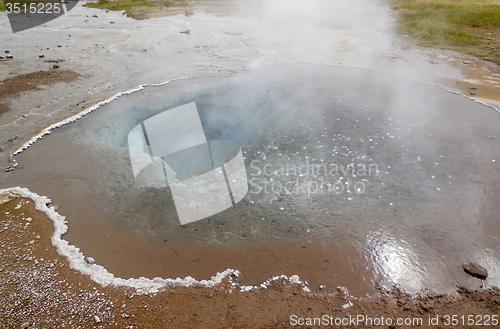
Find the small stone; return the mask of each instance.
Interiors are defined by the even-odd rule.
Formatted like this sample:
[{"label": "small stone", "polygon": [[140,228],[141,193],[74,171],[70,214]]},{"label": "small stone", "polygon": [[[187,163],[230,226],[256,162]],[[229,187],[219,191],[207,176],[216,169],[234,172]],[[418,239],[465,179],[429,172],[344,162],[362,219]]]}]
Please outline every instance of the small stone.
[{"label": "small stone", "polygon": [[96,323],[100,323],[101,322],[100,318],[96,315],[95,314],[94,319]]},{"label": "small stone", "polygon": [[55,64],[53,66],[54,70],[55,69],[59,68],[59,65]]},{"label": "small stone", "polygon": [[87,257],[86,260],[89,264],[94,264],[95,263],[95,259],[91,257]]},{"label": "small stone", "polygon": [[342,286],[338,286],[337,289],[340,292],[346,296],[350,296],[349,295],[347,288],[346,288]]},{"label": "small stone", "polygon": [[478,264],[476,263],[470,262],[466,264],[461,265],[463,266],[462,267],[466,273],[474,277],[484,280],[487,278],[488,274],[487,270]]},{"label": "small stone", "polygon": [[321,285],[320,284],[319,289],[322,290],[326,289],[326,285]]},{"label": "small stone", "polygon": [[59,46],[59,48],[63,46],[61,45],[57,45],[58,48]]},{"label": "small stone", "polygon": [[30,324],[29,326],[29,322],[25,322],[21,324],[20,329],[25,329],[29,328]]},{"label": "small stone", "polygon": [[97,18],[99,17],[95,14],[91,17]]},{"label": "small stone", "polygon": [[42,55],[39,55],[39,58],[44,58],[46,56]]},{"label": "small stone", "polygon": [[5,51],[6,55],[7,54],[11,52],[8,50]]},{"label": "small stone", "polygon": [[353,303],[351,301],[347,301],[349,302],[341,306],[345,309],[349,308],[353,306]]},{"label": "small stone", "polygon": [[13,56],[11,55],[7,55],[6,58],[9,59],[13,59]]},{"label": "small stone", "polygon": [[110,24],[115,24],[115,22],[113,21],[111,21]]}]

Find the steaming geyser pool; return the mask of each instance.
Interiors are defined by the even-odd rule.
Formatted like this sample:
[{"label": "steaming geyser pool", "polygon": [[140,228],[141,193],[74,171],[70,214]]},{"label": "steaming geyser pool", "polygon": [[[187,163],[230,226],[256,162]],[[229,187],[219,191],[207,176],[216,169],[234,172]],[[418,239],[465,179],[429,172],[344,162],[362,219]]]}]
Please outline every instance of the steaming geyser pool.
[{"label": "steaming geyser pool", "polygon": [[[229,78],[197,78],[178,80],[123,96],[75,122],[54,131],[15,157],[20,167],[10,173],[4,187],[22,186],[52,199],[68,222],[69,232],[63,237],[119,277],[193,277],[203,280],[227,268],[241,270],[241,284],[258,284],[277,274],[297,275],[311,283],[311,290],[325,284],[330,291],[342,284],[353,294],[373,293],[376,286],[399,284],[411,293],[426,288],[447,292],[454,289],[456,282],[474,287],[479,284],[462,272],[460,264],[474,260],[491,271],[486,284],[499,285],[500,225],[500,183],[500,112],[440,88],[380,71],[363,68],[319,65],[290,65],[257,70]],[[142,187],[133,177],[127,135],[139,123],[163,111],[192,102],[196,104],[207,140],[228,140],[236,142],[242,147],[249,187],[249,193],[238,204],[212,216],[181,227],[169,187]]]}]

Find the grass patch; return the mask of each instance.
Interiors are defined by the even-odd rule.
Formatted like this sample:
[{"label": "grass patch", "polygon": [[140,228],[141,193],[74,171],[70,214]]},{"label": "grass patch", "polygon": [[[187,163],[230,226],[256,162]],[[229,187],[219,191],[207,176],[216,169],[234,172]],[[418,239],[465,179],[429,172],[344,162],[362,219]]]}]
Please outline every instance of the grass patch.
[{"label": "grass patch", "polygon": [[0,1],[0,11],[6,11],[5,3],[1,0]]},{"label": "grass patch", "polygon": [[187,0],[176,1],[174,0],[161,0],[157,1],[149,0],[99,0],[96,2],[88,2],[84,5],[85,7],[106,9],[116,11],[126,10],[125,11],[127,15],[132,16],[131,9],[135,7],[156,7],[161,8],[166,7],[168,8],[185,7],[188,5]]},{"label": "grass patch", "polygon": [[461,51],[461,52],[473,55],[500,64],[500,6],[496,0],[402,0],[397,2],[395,8],[399,14],[399,33],[413,38],[420,46],[429,46]]}]

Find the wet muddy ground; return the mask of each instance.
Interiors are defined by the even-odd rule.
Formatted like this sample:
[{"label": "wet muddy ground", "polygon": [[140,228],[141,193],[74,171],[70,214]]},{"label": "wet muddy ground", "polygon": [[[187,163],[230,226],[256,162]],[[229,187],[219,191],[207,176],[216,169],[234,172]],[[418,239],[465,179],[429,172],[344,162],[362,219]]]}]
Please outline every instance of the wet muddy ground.
[{"label": "wet muddy ground", "polygon": [[132,289],[102,287],[83,274],[71,269],[67,259],[59,255],[50,240],[54,230],[51,221],[43,214],[33,209],[33,201],[27,198],[2,198],[1,210],[3,215],[0,220],[2,247],[9,252],[0,254],[0,315],[2,328],[47,328],[60,327],[83,328],[156,328],[160,327],[193,328],[227,328],[231,327],[288,328],[294,323],[303,323],[327,316],[328,324],[356,320],[354,327],[367,327],[370,323],[364,321],[384,321],[382,328],[390,328],[388,318],[395,323],[399,320],[423,328],[448,328],[452,315],[464,316],[464,322],[472,316],[473,323],[493,323],[499,312],[500,298],[498,290],[471,291],[463,288],[450,295],[428,293],[414,298],[396,289],[381,290],[381,296],[376,298],[358,298],[346,295],[342,289],[331,293],[320,292],[310,293],[304,292],[303,285],[290,283],[285,280],[278,280],[270,283],[267,288],[240,293],[236,292],[234,286],[226,280],[214,288],[198,288],[168,287],[154,294],[142,294]]}]

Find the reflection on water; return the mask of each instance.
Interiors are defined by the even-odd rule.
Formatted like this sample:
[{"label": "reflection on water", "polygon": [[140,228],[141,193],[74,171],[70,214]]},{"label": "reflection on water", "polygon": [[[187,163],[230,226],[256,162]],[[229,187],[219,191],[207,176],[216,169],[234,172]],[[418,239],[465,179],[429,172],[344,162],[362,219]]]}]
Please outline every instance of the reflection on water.
[{"label": "reflection on water", "polygon": [[[374,285],[390,286],[396,282],[412,293],[426,287],[434,290],[451,291],[456,283],[478,285],[459,268],[463,262],[476,261],[494,273],[498,268],[500,206],[495,205],[500,193],[500,151],[498,147],[500,115],[491,109],[438,88],[372,70],[357,68],[298,65],[251,72],[229,79],[200,79],[180,81],[122,97],[75,123],[55,131],[16,157],[25,168],[12,172],[7,185],[21,185],[53,198],[69,221],[67,239],[119,276],[206,276],[229,267],[242,270],[247,283],[253,283],[279,273],[300,275],[314,284],[326,284],[331,288],[342,284],[355,293],[373,292]],[[213,216],[181,227],[169,186],[147,187],[136,185],[128,149],[128,133],[141,122],[168,109],[196,101],[206,140],[231,140],[242,146],[250,192],[241,202]],[[499,284],[498,274],[488,278],[488,284]]]},{"label": "reflection on water", "polygon": [[410,291],[417,291],[424,287],[436,287],[444,281],[448,281],[442,263],[437,263],[435,259],[439,259],[439,254],[434,253],[433,251],[425,246],[418,246],[418,250],[414,250],[418,245],[412,245],[405,241],[404,237],[391,235],[384,232],[375,232],[367,237],[367,248],[370,259],[375,266],[375,270],[378,275],[377,279],[377,284],[386,285],[392,283],[397,283],[401,286]]}]

